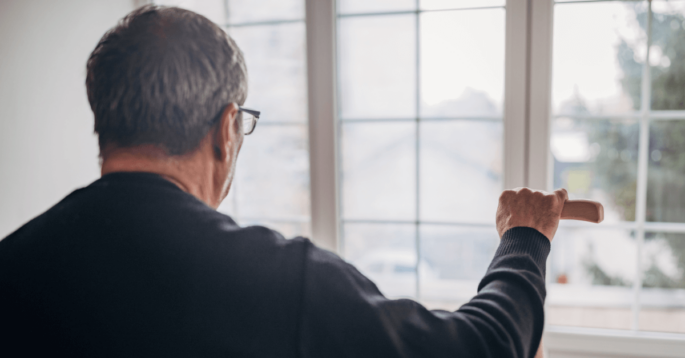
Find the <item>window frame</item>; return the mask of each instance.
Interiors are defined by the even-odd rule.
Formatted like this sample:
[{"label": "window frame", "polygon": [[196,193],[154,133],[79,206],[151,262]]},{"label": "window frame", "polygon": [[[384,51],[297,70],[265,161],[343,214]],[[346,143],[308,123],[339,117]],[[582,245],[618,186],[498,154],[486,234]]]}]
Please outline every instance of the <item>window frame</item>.
[{"label": "window frame", "polygon": [[[550,138],[550,123],[553,118],[570,116],[556,116],[552,113],[551,104],[553,30],[554,26],[554,8],[557,3],[553,0],[531,0],[532,7],[530,56],[531,68],[537,69],[530,76],[531,95],[529,99],[530,113],[528,169],[529,177],[529,185],[553,190],[552,185],[553,159],[549,148]],[[637,242],[635,276],[632,288],[633,300],[631,307],[631,332],[641,332],[639,326],[641,305],[640,300],[643,272],[643,252],[645,232],[658,232],[681,233],[685,232],[685,223],[646,222],[646,212],[649,148],[649,134],[651,122],[661,120],[685,120],[685,110],[677,111],[651,110],[651,69],[649,58],[652,38],[651,33],[652,12],[649,0],[647,44],[642,75],[640,110],[626,116],[639,120],[638,165],[637,171],[636,212],[635,221],[601,225],[606,229],[629,229],[634,230]],[[560,227],[586,227],[586,223],[574,222],[561,222]],[[601,119],[607,116],[588,116],[583,119]],[[565,328],[558,327],[562,333]],[[563,5],[569,2],[558,2]]]},{"label": "window frame", "polygon": [[[506,0],[505,73],[503,116],[503,184],[506,189],[525,186],[550,190],[552,186],[552,158],[550,150],[552,63],[554,0]],[[306,0],[306,14],[310,168],[312,240],[318,245],[334,252],[341,251],[341,220],[339,175],[340,145],[338,141],[339,122],[337,104],[337,16],[335,0]],[[680,334],[643,332],[639,330],[639,300],[641,279],[634,284],[633,323],[632,330],[617,333],[611,330],[569,327],[547,327],[548,350],[561,352],[570,347],[588,342],[597,337],[613,342],[610,337],[627,337],[649,348],[649,352],[673,356],[668,352],[685,351],[685,335]],[[637,272],[641,276],[641,249],[645,231],[685,232],[685,223],[645,223],[646,190],[649,130],[650,120],[685,118],[685,111],[651,111],[645,105],[638,114],[640,121],[640,138],[638,164],[638,214],[635,222],[621,222],[614,227],[635,229],[638,236],[638,257]],[[593,352],[613,353],[633,353],[620,348],[624,339],[617,339],[613,347],[595,343]],[[643,94],[650,91],[649,66],[645,66],[643,74]],[[581,223],[562,223],[563,226],[584,225]],[[664,342],[669,342],[671,348],[665,349]]]},{"label": "window frame", "polygon": [[[235,192],[240,190],[240,182],[234,178],[231,189],[233,196],[229,195],[224,201],[230,200],[231,210],[230,214],[237,223],[251,225],[251,224],[270,223],[300,225],[306,225],[311,227],[312,215],[308,215],[274,216],[276,217],[259,215],[251,216],[242,214],[238,203],[238,198]],[[255,28],[293,24],[302,24],[305,28],[305,32],[307,27],[305,14],[298,18],[282,19],[252,20],[233,22],[229,22],[230,0],[220,0],[224,8],[224,22],[218,25],[230,35],[231,29],[242,28]],[[286,127],[291,126],[306,127],[309,138],[311,126],[305,121],[302,122],[290,120],[264,121],[259,122],[259,127]],[[150,3],[155,4],[156,0],[148,0]],[[304,38],[305,47],[308,39]],[[305,70],[309,70],[305,65]],[[309,145],[308,138],[306,143]]]},{"label": "window frame", "polygon": [[[550,143],[552,62],[554,0],[506,0],[505,69],[503,116],[503,187],[510,188],[525,186],[552,190],[552,157],[549,149]],[[310,166],[311,238],[318,246],[334,252],[340,252],[340,202],[339,173],[340,149],[338,141],[337,78],[337,23],[336,0],[305,0],[305,19],[301,19],[237,24],[223,24],[223,28],[305,21],[308,116],[308,146]],[[641,280],[637,279],[634,287],[633,330],[622,331],[576,327],[546,326],[544,336],[546,351],[553,354],[580,354],[678,357],[685,349],[685,334],[647,332],[639,331],[639,300]],[[640,131],[638,163],[638,199],[636,221],[605,225],[609,228],[632,229],[640,233],[638,245],[642,246],[645,231],[685,233],[685,223],[669,223],[645,222],[649,124],[655,120],[685,120],[685,111],[652,111],[647,107],[651,102],[644,94],[642,110],[632,115],[640,120]],[[643,74],[643,90],[651,94],[650,68],[646,65]],[[583,226],[583,223],[563,222],[562,226]],[[155,3],[155,0],[142,0],[136,4]],[[642,259],[638,248],[638,269]]]},{"label": "window frame", "polygon": [[[340,190],[338,200],[339,213],[338,244],[339,253],[344,256],[345,250],[344,232],[346,224],[374,224],[407,225],[413,227],[413,248],[418,258],[415,265],[415,272],[420,273],[420,265],[422,253],[422,229],[428,227],[447,227],[459,229],[485,228],[495,230],[495,222],[474,222],[454,220],[436,220],[424,219],[421,215],[422,207],[421,203],[424,191],[422,187],[422,147],[425,141],[422,137],[423,125],[428,123],[445,122],[495,123],[504,125],[504,109],[500,115],[448,115],[444,116],[426,115],[422,114],[421,95],[421,67],[423,59],[422,50],[422,22],[426,21],[422,15],[434,13],[451,13],[484,10],[507,10],[504,5],[472,6],[433,10],[420,9],[420,0],[414,0],[415,9],[392,11],[377,11],[342,13],[336,8],[336,29],[340,29],[342,21],[349,19],[378,18],[401,16],[410,16],[413,22],[412,26],[415,33],[415,40],[406,46],[414,46],[414,89],[415,93],[412,99],[415,107],[411,116],[397,118],[393,116],[379,117],[345,118],[338,109],[336,121],[338,131],[342,132],[343,125],[357,124],[388,123],[397,124],[402,123],[411,125],[413,129],[412,151],[414,156],[412,161],[415,168],[413,172],[415,182],[411,189],[415,198],[413,217],[401,219],[387,219],[348,217],[344,215],[342,208],[345,204]],[[416,274],[414,281],[413,297],[418,300],[422,299],[422,283],[421,274]],[[341,171],[342,162],[338,162],[338,171]],[[336,69],[338,79],[340,69]],[[339,154],[344,151],[339,149]],[[335,178],[341,179],[340,175]]]},{"label": "window frame", "polygon": [[[312,222],[312,240],[322,246],[339,252],[340,246],[340,201],[338,163],[341,159],[337,133],[341,122],[338,117],[337,102],[337,25],[336,0],[306,0],[308,90],[310,135],[309,139]],[[505,89],[503,111],[504,138],[503,157],[504,167],[503,184],[504,188],[528,186],[526,135],[528,107],[527,100],[528,83],[526,74],[527,58],[526,46],[527,42],[528,12],[527,0],[508,0],[506,5],[505,58]],[[548,147],[547,141],[542,141],[543,147]],[[314,208],[326,208],[322,212]],[[546,163],[542,170],[547,171]],[[407,11],[407,13],[414,13],[419,11]]]}]

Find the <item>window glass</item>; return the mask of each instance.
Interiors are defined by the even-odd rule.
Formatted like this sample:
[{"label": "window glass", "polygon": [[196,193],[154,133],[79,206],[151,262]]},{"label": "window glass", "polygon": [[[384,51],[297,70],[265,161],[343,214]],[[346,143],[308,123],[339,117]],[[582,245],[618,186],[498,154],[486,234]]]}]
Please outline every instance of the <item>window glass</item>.
[{"label": "window glass", "polygon": [[416,298],[416,248],[415,244],[416,230],[415,226],[410,224],[376,223],[356,223],[350,222],[343,225],[345,239],[343,253],[344,257],[351,263],[363,274],[375,283],[383,294],[389,297],[399,297]]},{"label": "window glass", "polygon": [[[503,7],[483,9],[487,4],[500,4],[504,2],[422,2],[422,7],[442,10],[433,12],[421,9],[397,14],[360,14],[344,6],[353,2],[340,1],[338,21],[338,71],[341,215],[343,226],[341,241],[346,259],[355,264],[359,263],[348,248],[351,241],[358,247],[395,240],[391,231],[376,231],[366,237],[363,231],[351,231],[351,227],[359,225],[403,226],[414,234],[402,236],[402,250],[388,248],[388,253],[398,262],[383,264],[381,290],[391,297],[406,297],[409,293],[431,308],[453,309],[475,293],[474,282],[481,277],[494,252],[498,237],[493,220],[502,182],[502,108],[504,73],[504,33],[505,11]],[[395,1],[392,8],[385,1],[364,1],[371,11],[410,11],[410,4]],[[361,271],[373,279],[381,264],[369,265]]]},{"label": "window glass", "polygon": [[423,13],[420,18],[421,84],[421,115],[427,117],[467,117],[472,116],[501,117],[504,88],[504,40],[505,10],[501,8],[467,11],[446,11]]},{"label": "window glass", "polygon": [[304,16],[304,0],[162,0],[155,2],[165,5],[184,7],[197,12],[222,25],[233,39],[243,52],[248,72],[248,95],[244,107],[261,111],[261,115],[254,132],[245,138],[238,159],[235,176],[228,196],[221,204],[218,210],[229,215],[241,225],[263,225],[279,231],[286,237],[301,235],[310,236],[309,162],[308,145],[306,74],[306,40]]},{"label": "window glass", "polygon": [[578,228],[560,227],[552,243],[547,275],[548,279],[546,305],[546,324],[615,329],[631,329],[632,306],[634,295],[632,286],[634,282],[636,270],[637,247],[634,233],[628,230],[617,230],[597,228]]},{"label": "window glass", "polygon": [[426,10],[435,10],[454,9],[471,8],[488,7],[499,6],[503,7],[506,4],[506,0],[420,0],[420,8]]},{"label": "window glass", "polygon": [[681,58],[685,52],[685,1],[652,1],[653,14],[652,21],[652,44],[650,48],[650,60],[652,81],[651,85],[652,89],[651,104],[653,110],[685,110],[685,77],[685,66]]},{"label": "window glass", "polygon": [[638,145],[639,135],[639,125],[636,119],[573,119],[566,117],[560,117],[552,121],[551,149],[554,167],[553,172],[554,188],[566,188],[571,199],[590,199],[599,201],[605,205],[605,222],[631,221],[635,220]]},{"label": "window glass", "polygon": [[[685,302],[682,298],[685,251],[682,246],[685,218],[685,154],[685,114],[684,107],[685,68],[680,64],[685,48],[683,24],[685,11],[685,1],[655,1],[560,3],[555,8],[553,94],[555,116],[552,121],[551,150],[554,160],[554,187],[567,187],[571,198],[589,198],[603,202],[605,209],[605,237],[598,231],[577,230],[573,225],[562,222],[560,232],[554,240],[550,263],[552,270],[548,315],[550,323],[591,327],[684,332]],[[638,229],[627,234],[621,227]],[[643,146],[639,140],[641,133],[647,140]],[[566,240],[560,239],[560,235],[571,236]],[[613,302],[602,301],[613,296]],[[648,108],[642,108],[643,98]],[[593,259],[594,265],[584,264]]]},{"label": "window glass", "polygon": [[349,14],[389,12],[406,11],[416,10],[416,0],[338,0],[338,14]]},{"label": "window glass", "polygon": [[647,1],[627,2],[611,1],[599,2],[558,4],[554,10],[553,83],[552,104],[554,114],[573,115],[600,115],[629,113],[640,108],[640,92],[642,76],[642,66],[646,53],[646,32],[640,22],[644,22]]},{"label": "window glass", "polygon": [[478,285],[491,261],[499,242],[499,236],[496,231],[486,225],[482,227],[464,227],[441,225],[421,224],[420,229],[421,244],[420,249],[421,260],[420,265],[420,296],[424,304],[431,308],[454,310],[471,299],[477,292]]},{"label": "window glass", "polygon": [[421,220],[432,221],[475,223],[493,223],[500,193],[502,189],[502,123],[498,121],[427,121],[421,123],[420,132],[420,211]]},{"label": "window glass", "polygon": [[642,255],[643,278],[641,299],[640,322],[640,328],[644,330],[674,332],[685,332],[685,301],[683,294],[685,287],[685,234],[679,233],[659,233],[646,233],[644,248]]},{"label": "window glass", "polygon": [[341,134],[342,166],[341,181],[342,187],[342,216],[346,219],[359,219],[412,220],[415,216],[416,205],[415,184],[415,169],[414,124],[410,122],[377,122],[373,123],[343,123]]},{"label": "window glass", "polygon": [[[647,330],[685,333],[685,250],[685,179],[685,106],[684,102],[685,70],[683,59],[685,52],[685,29],[685,1],[670,1],[654,0],[652,4],[652,36],[650,49],[651,81],[651,116],[649,138],[649,145],[646,151],[648,162],[646,208],[645,219],[657,227],[661,226],[661,232],[646,232],[641,254],[642,284],[639,318],[640,329]],[[665,117],[661,111],[669,111]]]},{"label": "window glass", "polygon": [[277,230],[287,237],[310,235],[310,213],[306,73],[305,21],[270,24],[264,24],[259,21],[290,19],[304,20],[304,1],[247,1],[229,0],[227,12],[231,23],[240,23],[244,25],[226,28],[243,52],[248,70],[249,92],[245,107],[261,111],[260,120],[254,132],[245,138],[239,159],[234,180],[233,196],[224,201],[220,210],[232,215],[241,225],[263,225]]},{"label": "window glass", "polygon": [[307,108],[305,23],[300,22],[273,25],[230,27],[228,31],[243,52],[248,66],[248,96],[245,107],[262,111],[258,124],[275,121],[280,122],[298,122],[303,124],[307,123]]},{"label": "window glass", "polygon": [[[289,228],[282,233],[288,236],[309,234],[308,223],[310,213],[309,192],[309,166],[307,148],[307,128],[303,125],[280,125],[258,124],[254,132],[245,138],[238,160],[235,177],[231,189],[235,195],[225,200],[219,210],[232,214],[241,225],[258,224],[263,220],[270,222],[268,226],[275,229]],[[296,228],[303,228],[303,231],[292,231]]]},{"label": "window glass", "polygon": [[338,25],[338,60],[339,104],[341,118],[414,118],[416,114],[416,52],[415,15],[394,15],[390,16],[372,17],[367,16],[340,18]]},{"label": "window glass", "polygon": [[240,24],[254,22],[282,21],[285,20],[303,20],[305,17],[304,0],[227,0],[227,12],[229,24]]},{"label": "window glass", "polygon": [[675,120],[653,121],[650,128],[649,166],[647,196],[647,209],[646,216],[648,221],[685,223],[685,119]]}]

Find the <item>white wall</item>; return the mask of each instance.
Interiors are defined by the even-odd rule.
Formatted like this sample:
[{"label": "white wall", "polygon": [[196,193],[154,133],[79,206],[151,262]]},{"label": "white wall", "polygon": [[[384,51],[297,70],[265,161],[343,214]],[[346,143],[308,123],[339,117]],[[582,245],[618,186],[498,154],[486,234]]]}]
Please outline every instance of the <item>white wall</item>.
[{"label": "white wall", "polygon": [[134,0],[0,0],[0,240],[27,221],[43,212],[76,188],[86,185],[99,177],[97,139],[93,132],[93,117],[88,104],[84,82],[87,58],[101,36],[122,17],[134,8]]}]

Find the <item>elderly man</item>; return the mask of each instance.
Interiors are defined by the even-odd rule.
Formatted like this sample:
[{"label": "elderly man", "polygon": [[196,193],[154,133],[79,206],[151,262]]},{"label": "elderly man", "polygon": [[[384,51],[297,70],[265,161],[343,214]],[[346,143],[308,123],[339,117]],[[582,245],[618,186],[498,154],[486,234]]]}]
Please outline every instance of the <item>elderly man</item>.
[{"label": "elderly man", "polygon": [[410,299],[392,300],[385,298],[373,283],[336,255],[318,248],[305,238],[286,239],[266,227],[240,227],[229,217],[215,210],[229,192],[243,138],[255,129],[257,112],[241,108],[247,95],[246,68],[239,48],[220,28],[202,16],[182,9],[147,6],[132,12],[100,40],[87,63],[87,90],[99,138],[102,178],[74,192],[0,242],[0,354],[4,356],[147,356],[358,357],[533,357],[542,334],[545,263],[566,197],[564,190],[549,194],[522,189],[502,193],[496,219],[501,243],[475,297],[456,312],[430,311]]}]

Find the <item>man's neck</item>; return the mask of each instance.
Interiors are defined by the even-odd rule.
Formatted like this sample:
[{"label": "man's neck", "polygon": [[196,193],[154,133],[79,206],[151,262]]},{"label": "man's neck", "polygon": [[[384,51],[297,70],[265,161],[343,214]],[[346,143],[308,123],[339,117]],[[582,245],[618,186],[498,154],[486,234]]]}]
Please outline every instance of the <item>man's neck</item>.
[{"label": "man's neck", "polygon": [[198,151],[180,156],[170,156],[163,150],[151,144],[128,148],[117,148],[107,151],[103,158],[101,170],[101,175],[117,172],[144,172],[157,174],[176,185],[182,190],[196,197],[215,209],[220,203],[217,197],[211,170],[205,162],[195,157],[202,154]]}]

